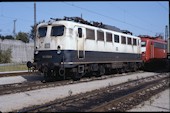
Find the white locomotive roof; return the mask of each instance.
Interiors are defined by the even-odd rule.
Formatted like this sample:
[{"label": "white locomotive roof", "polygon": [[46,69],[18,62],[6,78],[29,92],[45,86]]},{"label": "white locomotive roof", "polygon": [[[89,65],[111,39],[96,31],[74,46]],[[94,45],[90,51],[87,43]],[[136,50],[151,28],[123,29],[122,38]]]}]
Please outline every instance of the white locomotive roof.
[{"label": "white locomotive roof", "polygon": [[58,24],[63,25],[64,25],[68,28],[71,28],[75,26],[78,26],[91,29],[103,31],[112,33],[123,36],[136,38],[139,39],[141,38],[133,35],[127,34],[120,32],[107,29],[102,28],[89,25],[76,22],[72,21],[64,20],[59,20],[57,21],[52,21],[40,23],[38,26],[38,28],[41,26],[56,25],[60,25]]}]

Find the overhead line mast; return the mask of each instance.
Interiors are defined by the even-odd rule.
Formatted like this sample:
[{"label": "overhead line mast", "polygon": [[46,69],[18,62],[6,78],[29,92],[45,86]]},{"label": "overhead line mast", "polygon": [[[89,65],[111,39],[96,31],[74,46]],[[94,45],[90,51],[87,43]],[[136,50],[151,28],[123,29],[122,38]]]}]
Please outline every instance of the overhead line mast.
[{"label": "overhead line mast", "polygon": [[13,32],[14,38],[16,38],[16,23],[17,19],[14,19],[16,20],[12,20],[14,21],[14,25]]},{"label": "overhead line mast", "polygon": [[34,53],[36,49],[36,2],[34,2]]}]

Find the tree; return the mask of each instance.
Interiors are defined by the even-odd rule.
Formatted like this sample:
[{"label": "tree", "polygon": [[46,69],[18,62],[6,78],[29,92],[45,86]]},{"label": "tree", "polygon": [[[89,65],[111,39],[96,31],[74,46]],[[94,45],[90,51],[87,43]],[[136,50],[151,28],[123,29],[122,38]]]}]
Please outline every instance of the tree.
[{"label": "tree", "polygon": [[35,30],[34,26],[31,26],[30,36],[29,34],[30,39],[34,39],[34,28]]},{"label": "tree", "polygon": [[19,32],[16,37],[17,40],[20,40],[26,43],[30,43],[29,42],[28,34],[23,32]]},{"label": "tree", "polygon": [[[34,37],[35,33],[34,35],[35,29],[34,25],[32,25],[31,28],[30,35],[29,33],[29,38],[34,40]],[[44,20],[41,22],[40,21],[36,23],[36,26],[41,23],[44,22],[46,22]]]},{"label": "tree", "polygon": [[0,37],[3,41],[5,38],[5,37],[1,35],[0,36]]},{"label": "tree", "polygon": [[13,39],[15,38],[11,35],[7,35],[6,37],[5,35],[5,39]]},{"label": "tree", "polygon": [[15,38],[11,35],[4,36],[0,35],[0,38],[4,40],[5,39],[13,39]]}]

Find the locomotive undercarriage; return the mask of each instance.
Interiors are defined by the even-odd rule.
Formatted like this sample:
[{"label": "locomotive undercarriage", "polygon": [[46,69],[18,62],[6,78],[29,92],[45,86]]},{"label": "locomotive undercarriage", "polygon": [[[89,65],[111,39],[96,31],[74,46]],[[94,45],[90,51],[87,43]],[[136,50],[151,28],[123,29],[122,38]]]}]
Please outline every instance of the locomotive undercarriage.
[{"label": "locomotive undercarriage", "polygon": [[125,73],[131,71],[135,71],[141,68],[142,67],[142,63],[140,62],[116,62],[114,63],[98,63],[84,64],[80,64],[72,65],[70,68],[68,65],[54,64],[55,63],[42,64],[38,66],[37,67],[37,68],[40,72],[44,74],[44,80],[50,82],[48,81],[53,81],[66,79],[70,79],[70,78],[74,80],[78,80],[84,76],[88,76],[89,77],[94,76],[99,77],[105,74],[110,74],[114,71],[116,71],[118,73]]}]

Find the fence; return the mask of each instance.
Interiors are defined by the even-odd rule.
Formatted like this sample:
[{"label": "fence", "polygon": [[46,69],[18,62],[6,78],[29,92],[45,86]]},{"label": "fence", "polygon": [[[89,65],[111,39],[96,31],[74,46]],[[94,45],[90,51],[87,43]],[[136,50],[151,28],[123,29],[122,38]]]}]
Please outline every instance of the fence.
[{"label": "fence", "polygon": [[0,72],[7,71],[12,71],[23,70],[27,70],[26,63],[28,61],[29,61],[33,62],[34,52],[34,43],[25,43],[19,40],[13,40],[3,39],[5,40],[0,39],[0,50],[6,50],[10,48],[12,53],[11,54],[12,58],[11,59],[11,63],[5,64],[0,64]]},{"label": "fence", "polygon": [[18,63],[30,61],[33,61],[34,44],[32,43],[25,43],[19,40],[11,40],[3,39],[5,40],[0,39],[0,50],[7,50],[9,47],[12,51],[12,57],[11,61],[14,63]]}]

